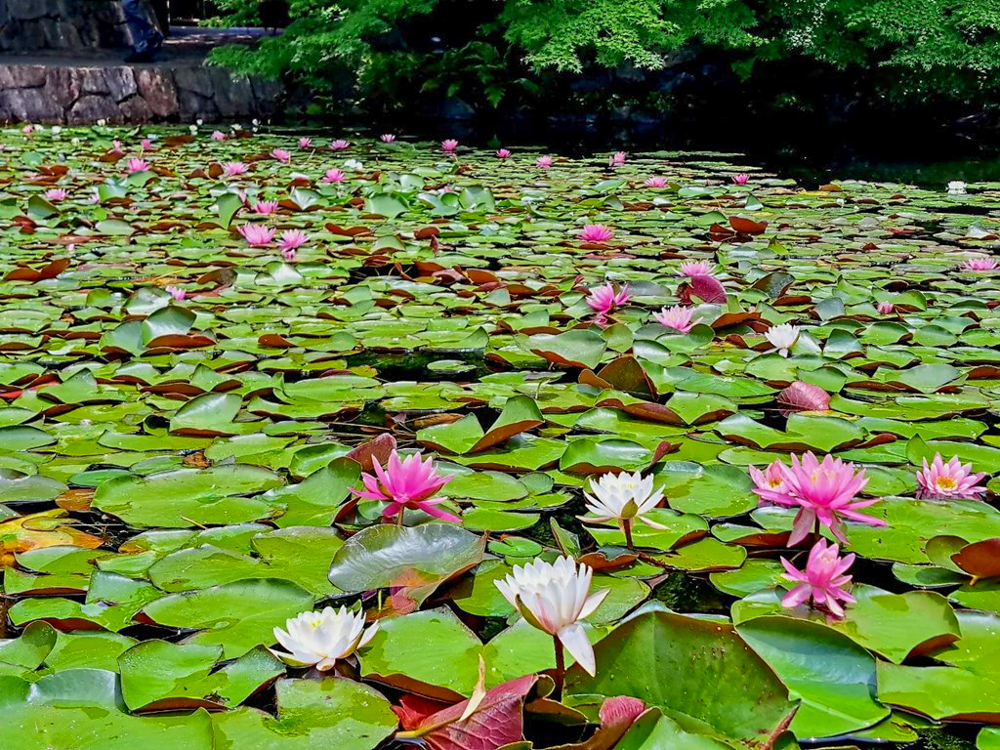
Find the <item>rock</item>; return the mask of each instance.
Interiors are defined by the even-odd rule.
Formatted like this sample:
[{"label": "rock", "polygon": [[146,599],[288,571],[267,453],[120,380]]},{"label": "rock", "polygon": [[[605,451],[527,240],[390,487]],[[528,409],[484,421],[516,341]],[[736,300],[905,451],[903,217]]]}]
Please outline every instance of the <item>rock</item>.
[{"label": "rock", "polygon": [[219,118],[219,112],[214,100],[210,97],[203,96],[191,90],[180,89],[178,93],[179,110],[177,114],[184,120],[190,120],[201,119],[212,120]]},{"label": "rock", "polygon": [[192,64],[174,69],[165,67],[115,65],[89,66],[0,65],[0,121],[23,121],[82,124],[104,119],[110,122],[144,122],[163,119],[184,120],[266,116],[277,109],[284,89],[280,84],[259,81],[217,68],[207,68]]},{"label": "rock", "polygon": [[46,67],[39,65],[13,65],[0,68],[0,89],[16,89],[35,88],[44,86],[46,82]]},{"label": "rock", "polygon": [[211,78],[215,104],[221,116],[228,118],[243,116],[253,113],[254,105],[254,94],[248,77],[241,75],[232,75],[223,68],[211,68]]},{"label": "rock", "polygon": [[206,98],[211,98],[216,90],[210,71],[203,67],[188,66],[175,69],[174,78],[177,89],[181,92],[191,92]]},{"label": "rock", "polygon": [[39,94],[39,89],[13,89],[0,92],[0,118],[10,121],[24,121],[48,123],[61,123],[63,119],[63,109],[54,101]]},{"label": "rock", "polygon": [[10,18],[23,21],[39,19],[51,14],[56,10],[54,3],[49,0],[6,0],[7,12]]},{"label": "rock", "polygon": [[123,101],[119,102],[118,106],[125,121],[131,123],[149,122],[155,118],[155,115],[147,102],[141,96],[134,96]]},{"label": "rock", "polygon": [[441,110],[441,117],[448,119],[471,119],[475,117],[476,111],[472,106],[463,100],[458,98],[448,98],[443,104]]},{"label": "rock", "polygon": [[80,85],[80,77],[76,69],[59,67],[46,70],[46,82],[41,94],[53,100],[63,109],[70,107],[79,97],[81,92]]},{"label": "rock", "polygon": [[66,114],[66,123],[71,124],[77,124],[94,122],[100,119],[106,120],[110,123],[124,123],[124,117],[116,102],[108,95],[97,95],[87,94],[82,96],[77,100]]},{"label": "rock", "polygon": [[177,90],[169,70],[160,68],[140,68],[135,70],[135,77],[139,94],[144,100],[154,115],[163,118],[176,116],[179,107]]},{"label": "rock", "polygon": [[110,88],[106,76],[107,69],[101,68],[86,67],[77,69],[80,80],[80,90],[82,94],[97,94],[102,95],[110,93]]},{"label": "rock", "polygon": [[133,69],[126,66],[119,66],[105,69],[105,78],[107,85],[108,91],[112,97],[117,103],[134,96],[138,93],[138,89]]},{"label": "rock", "polygon": [[46,49],[71,49],[127,46],[129,41],[127,26],[123,24],[123,16],[119,0],[0,0],[0,51],[31,52]]},{"label": "rock", "polygon": [[250,81],[254,94],[254,99],[256,112],[250,114],[257,114],[270,115],[277,111],[280,102],[284,93],[284,87],[278,82],[255,78],[251,78]]}]

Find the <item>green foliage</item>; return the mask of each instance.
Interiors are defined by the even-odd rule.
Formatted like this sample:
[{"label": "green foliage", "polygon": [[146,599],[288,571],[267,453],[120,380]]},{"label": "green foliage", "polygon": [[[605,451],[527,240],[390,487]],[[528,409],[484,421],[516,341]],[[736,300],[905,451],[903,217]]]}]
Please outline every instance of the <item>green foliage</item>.
[{"label": "green foliage", "polygon": [[[742,77],[770,83],[776,65],[791,92],[808,73],[850,76],[868,86],[867,96],[900,100],[939,95],[960,99],[994,96],[1000,63],[1000,2],[996,0],[485,0],[476,3],[451,0],[290,0],[291,24],[282,36],[267,38],[255,50],[226,48],[215,51],[214,62],[268,77],[289,76],[326,95],[377,109],[411,106],[420,96],[460,97],[481,108],[535,100],[555,82],[597,70],[631,66],[652,71],[665,67],[679,50],[693,50],[710,59],[723,59]],[[244,1],[221,0],[235,22],[253,17],[255,6]]]}]

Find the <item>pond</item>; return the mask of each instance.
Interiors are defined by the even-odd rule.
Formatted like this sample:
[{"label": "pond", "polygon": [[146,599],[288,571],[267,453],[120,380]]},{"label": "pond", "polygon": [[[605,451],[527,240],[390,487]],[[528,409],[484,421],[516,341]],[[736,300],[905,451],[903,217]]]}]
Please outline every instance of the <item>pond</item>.
[{"label": "pond", "polygon": [[794,747],[801,743],[1000,747],[1000,561],[1000,311],[1000,187],[991,168],[945,167],[909,184],[771,172],[739,155],[664,150],[574,157],[523,146],[499,150],[428,141],[193,128],[121,128],[5,129],[0,157],[0,569],[0,745],[13,748],[130,748],[171,728],[172,748],[399,748],[418,739],[437,748]]}]

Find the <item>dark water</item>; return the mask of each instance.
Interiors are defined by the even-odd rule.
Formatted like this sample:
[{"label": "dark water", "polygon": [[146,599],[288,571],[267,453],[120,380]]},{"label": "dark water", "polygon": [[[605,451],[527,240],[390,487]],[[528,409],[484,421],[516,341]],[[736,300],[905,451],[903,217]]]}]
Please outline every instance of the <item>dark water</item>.
[{"label": "dark water", "polygon": [[[383,131],[395,132],[407,139],[459,139],[464,145],[495,148],[501,146],[547,152],[576,158],[606,154],[619,149],[634,153],[657,151],[717,152],[728,162],[758,167],[780,177],[793,179],[808,189],[834,180],[861,180],[902,183],[943,190],[949,181],[1000,182],[1000,140],[968,138],[966,133],[933,131],[916,126],[909,133],[895,127],[874,131],[858,127],[807,133],[791,129],[779,132],[761,126],[729,129],[708,128],[703,131],[688,127],[673,129],[663,123],[653,123],[647,127],[602,125],[587,121],[519,121],[515,118],[494,123],[416,118],[399,127],[387,123],[383,128],[349,122],[310,122],[279,129],[297,133],[307,133],[319,139],[342,137],[376,137]],[[697,158],[707,161],[711,158],[701,153]]]}]

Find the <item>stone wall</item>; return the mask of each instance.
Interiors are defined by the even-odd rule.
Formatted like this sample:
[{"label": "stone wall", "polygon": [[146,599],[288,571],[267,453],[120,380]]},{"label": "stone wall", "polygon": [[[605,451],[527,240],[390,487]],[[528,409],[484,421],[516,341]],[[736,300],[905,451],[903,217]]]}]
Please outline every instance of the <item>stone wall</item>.
[{"label": "stone wall", "polygon": [[41,50],[59,50],[122,47],[130,46],[131,37],[118,0],[0,0],[0,52],[35,52]]},{"label": "stone wall", "polygon": [[17,122],[22,121],[53,124],[84,124],[103,119],[111,123],[132,123],[162,120],[183,121],[205,120],[210,122],[244,117],[266,117],[275,112],[282,93],[280,85],[231,74],[226,70],[197,64],[168,65],[73,67],[26,64],[0,65],[0,121]]}]

